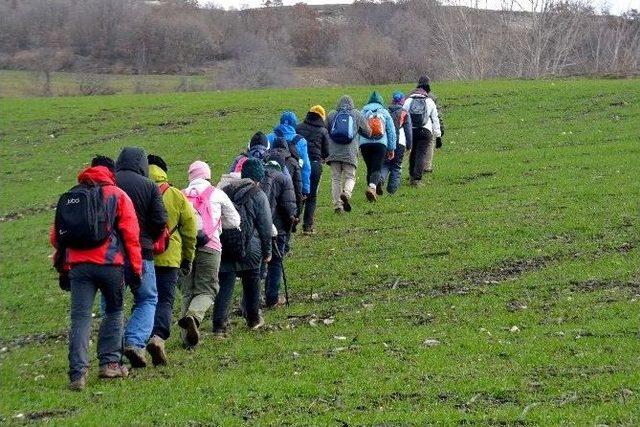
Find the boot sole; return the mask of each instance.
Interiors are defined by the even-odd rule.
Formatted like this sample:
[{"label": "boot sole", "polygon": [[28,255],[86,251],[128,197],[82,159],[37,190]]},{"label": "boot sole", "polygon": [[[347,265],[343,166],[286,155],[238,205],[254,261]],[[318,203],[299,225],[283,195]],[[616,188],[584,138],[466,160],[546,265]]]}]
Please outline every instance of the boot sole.
[{"label": "boot sole", "polygon": [[182,328],[186,330],[186,334],[185,339],[187,345],[192,347],[197,345],[199,341],[199,335],[197,327],[195,320],[191,317],[184,317],[178,321],[178,325]]},{"label": "boot sole", "polygon": [[372,190],[368,190],[367,192],[366,190],[366,196],[368,201],[371,202],[375,202],[377,199],[376,195]]},{"label": "boot sole", "polygon": [[165,353],[160,346],[153,343],[148,343],[146,347],[147,351],[150,355],[154,366],[163,365],[167,365],[167,358]]},{"label": "boot sole", "polygon": [[[136,352],[132,350],[125,349],[124,352],[124,356],[127,357],[133,368],[145,368],[147,365],[147,361]],[[110,378],[112,377],[108,377],[106,378]]]},{"label": "boot sole", "polygon": [[346,212],[350,212],[352,208],[351,207],[349,199],[344,195],[341,195],[340,198],[343,203],[343,210]]}]

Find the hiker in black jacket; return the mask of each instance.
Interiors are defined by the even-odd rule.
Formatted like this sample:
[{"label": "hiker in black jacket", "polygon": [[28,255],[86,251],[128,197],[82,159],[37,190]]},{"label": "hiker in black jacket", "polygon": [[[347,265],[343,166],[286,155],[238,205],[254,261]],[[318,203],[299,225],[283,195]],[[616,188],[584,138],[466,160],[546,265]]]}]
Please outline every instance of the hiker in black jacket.
[{"label": "hiker in black jacket", "polygon": [[[131,315],[124,333],[124,354],[129,360],[134,368],[146,367],[145,346],[152,332],[157,301],[157,291],[154,264],[153,245],[155,240],[160,237],[166,225],[168,217],[158,186],[149,178],[147,155],[143,149],[136,147],[126,147],[121,152],[116,162],[116,183],[129,197],[134,205],[140,229],[140,243],[142,248],[143,268],[140,286],[134,292],[134,302]],[[131,284],[134,279],[132,269],[128,267],[125,270],[125,282]]]},{"label": "hiker in black jacket", "polygon": [[303,224],[303,233],[308,234],[314,234],[314,218],[317,202],[317,194],[322,171],[322,166],[329,154],[328,150],[330,138],[325,122],[326,118],[326,111],[320,104],[312,107],[305,117],[304,121],[297,126],[296,132],[307,140],[307,146],[309,157],[311,164],[310,187],[310,191],[304,205]]},{"label": "hiker in black jacket", "polygon": [[276,137],[271,148],[266,154],[265,161],[276,160],[279,164],[283,164],[286,168],[287,172],[290,176],[293,184],[297,208],[296,218],[298,217],[302,209],[303,197],[302,190],[301,169],[299,161],[297,157],[293,155],[289,148],[291,148],[284,138]]}]

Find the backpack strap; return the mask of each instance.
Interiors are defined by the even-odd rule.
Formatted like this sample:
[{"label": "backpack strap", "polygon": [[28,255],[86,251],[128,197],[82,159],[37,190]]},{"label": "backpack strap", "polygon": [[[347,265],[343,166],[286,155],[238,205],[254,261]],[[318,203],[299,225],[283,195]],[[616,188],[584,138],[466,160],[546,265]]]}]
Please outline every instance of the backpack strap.
[{"label": "backpack strap", "polygon": [[167,182],[165,182],[161,184],[160,183],[159,188],[161,195],[165,195],[163,194],[172,186]]},{"label": "backpack strap", "polygon": [[301,135],[297,134],[292,138],[293,139],[289,142],[292,144],[297,145],[297,144],[303,137]]}]

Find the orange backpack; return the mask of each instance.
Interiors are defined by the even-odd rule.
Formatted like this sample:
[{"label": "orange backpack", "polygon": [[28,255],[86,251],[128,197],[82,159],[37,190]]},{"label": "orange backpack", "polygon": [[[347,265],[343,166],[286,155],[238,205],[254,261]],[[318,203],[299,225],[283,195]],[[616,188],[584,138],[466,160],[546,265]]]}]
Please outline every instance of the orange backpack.
[{"label": "orange backpack", "polygon": [[384,116],[376,110],[374,110],[367,113],[367,121],[371,131],[371,139],[381,139],[385,134],[385,123]]}]

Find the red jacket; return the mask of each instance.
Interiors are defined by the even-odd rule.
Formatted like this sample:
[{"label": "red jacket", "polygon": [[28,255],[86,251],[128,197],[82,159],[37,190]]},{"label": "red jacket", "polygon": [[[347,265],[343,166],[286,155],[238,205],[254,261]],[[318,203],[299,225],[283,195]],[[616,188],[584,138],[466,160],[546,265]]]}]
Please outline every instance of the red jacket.
[{"label": "red jacket", "polygon": [[[90,249],[66,249],[64,268],[68,270],[75,264],[86,263],[105,265],[123,265],[126,256],[136,274],[142,275],[142,265],[141,248],[139,238],[140,232],[136,214],[132,201],[126,193],[115,185],[115,176],[109,169],[103,166],[85,168],[78,176],[78,182],[82,184],[97,185],[102,185],[105,205],[109,211],[109,217],[115,218],[111,236],[100,246]],[[57,250],[55,223],[50,232],[51,243]],[[56,260],[59,254],[55,253],[54,260]]]}]

